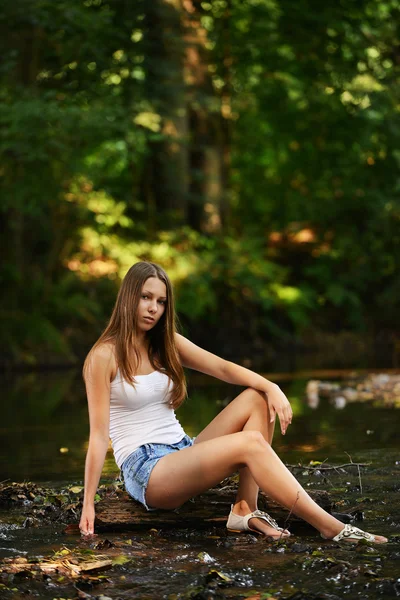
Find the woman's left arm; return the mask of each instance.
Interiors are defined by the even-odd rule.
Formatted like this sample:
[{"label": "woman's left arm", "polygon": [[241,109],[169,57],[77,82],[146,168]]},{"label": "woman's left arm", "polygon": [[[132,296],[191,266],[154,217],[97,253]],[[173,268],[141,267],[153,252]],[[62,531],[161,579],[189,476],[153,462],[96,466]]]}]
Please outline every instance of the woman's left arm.
[{"label": "woman's left arm", "polygon": [[270,410],[271,422],[275,420],[277,414],[279,418],[282,432],[284,434],[292,419],[292,410],[288,400],[277,384],[270,381],[258,374],[248,369],[229,361],[223,359],[197,346],[179,334],[176,334],[176,341],[179,354],[183,366],[190,368],[214,377],[229,383],[256,389],[264,393]]}]

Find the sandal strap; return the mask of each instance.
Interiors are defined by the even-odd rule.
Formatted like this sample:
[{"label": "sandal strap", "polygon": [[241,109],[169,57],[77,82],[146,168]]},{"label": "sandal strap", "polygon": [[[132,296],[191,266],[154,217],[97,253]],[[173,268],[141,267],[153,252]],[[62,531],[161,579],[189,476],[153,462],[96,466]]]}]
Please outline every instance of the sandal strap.
[{"label": "sandal strap", "polygon": [[349,524],[346,524],[342,530],[336,536],[332,538],[334,541],[349,540],[359,541],[364,539],[368,541],[375,542],[375,535],[371,534]]},{"label": "sandal strap", "polygon": [[253,512],[245,516],[247,528],[248,526],[248,521],[252,518],[257,518],[261,519],[265,521],[272,527],[278,531],[282,532],[285,531],[283,528],[279,527],[278,523],[267,513],[258,509]]}]

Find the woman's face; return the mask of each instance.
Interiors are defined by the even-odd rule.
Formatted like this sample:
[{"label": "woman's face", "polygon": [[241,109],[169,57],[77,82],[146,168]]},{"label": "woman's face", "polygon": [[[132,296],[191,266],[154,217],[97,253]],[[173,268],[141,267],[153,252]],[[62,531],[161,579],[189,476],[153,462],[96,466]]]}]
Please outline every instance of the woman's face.
[{"label": "woman's face", "polygon": [[138,322],[139,328],[145,331],[152,330],[164,313],[166,307],[167,297],[166,284],[156,277],[151,277],[146,280],[143,286],[138,307]]}]

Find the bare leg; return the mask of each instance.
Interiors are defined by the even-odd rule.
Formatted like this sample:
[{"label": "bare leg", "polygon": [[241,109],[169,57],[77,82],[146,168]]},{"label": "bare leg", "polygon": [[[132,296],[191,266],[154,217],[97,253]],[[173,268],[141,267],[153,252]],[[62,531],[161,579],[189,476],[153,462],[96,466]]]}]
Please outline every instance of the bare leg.
[{"label": "bare leg", "polygon": [[[195,443],[199,443],[225,435],[242,431],[259,431],[270,445],[272,444],[275,422],[270,423],[270,415],[265,395],[256,390],[249,388],[236,397],[227,407],[223,409],[197,437]],[[248,467],[239,468],[239,484],[233,510],[235,514],[244,516],[257,509],[259,488]],[[277,532],[264,521],[257,519],[251,519],[249,524],[253,529],[257,529],[266,535],[276,536]]]},{"label": "bare leg", "polygon": [[[199,443],[189,448],[164,456],[152,470],[146,494],[146,500],[150,506],[159,508],[172,509],[180,506],[190,498],[210,488],[240,467],[247,466],[257,484],[272,498],[308,522],[328,538],[332,538],[343,529],[343,524],[315,503],[284,465],[260,432],[250,431],[243,431]],[[385,538],[377,536],[376,541],[385,542]]]}]

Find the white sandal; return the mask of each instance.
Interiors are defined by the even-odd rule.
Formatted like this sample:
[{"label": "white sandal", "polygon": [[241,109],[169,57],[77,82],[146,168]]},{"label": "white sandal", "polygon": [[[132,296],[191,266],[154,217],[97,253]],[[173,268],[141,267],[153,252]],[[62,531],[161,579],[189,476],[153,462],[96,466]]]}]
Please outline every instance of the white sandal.
[{"label": "white sandal", "polygon": [[[261,535],[265,535],[260,530],[254,529],[249,526],[249,519],[257,518],[265,521],[280,534],[280,538],[284,533],[284,537],[289,537],[291,534],[283,528],[279,527],[276,521],[267,513],[258,509],[244,516],[233,513],[233,505],[231,505],[231,510],[227,522],[226,527],[228,531],[238,533],[248,531]],[[268,537],[275,537],[273,536],[265,536]]]},{"label": "white sandal", "polygon": [[339,541],[358,542],[364,540],[371,542],[376,542],[375,535],[371,534],[349,524],[346,524],[342,530],[338,534],[332,538],[328,538],[321,534],[321,537],[325,539],[330,539],[333,541],[341,542]]}]

